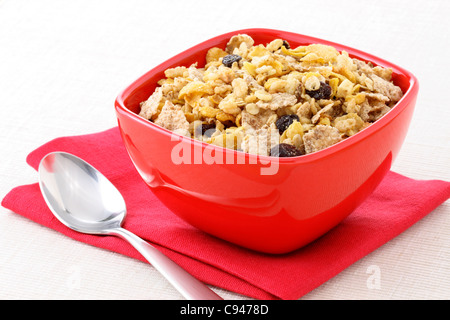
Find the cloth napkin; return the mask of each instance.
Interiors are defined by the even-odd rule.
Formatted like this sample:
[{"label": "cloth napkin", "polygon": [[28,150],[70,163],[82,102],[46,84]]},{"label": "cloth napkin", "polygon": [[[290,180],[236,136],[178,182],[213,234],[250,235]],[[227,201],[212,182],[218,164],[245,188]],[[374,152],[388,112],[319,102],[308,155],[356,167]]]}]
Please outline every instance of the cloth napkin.
[{"label": "cloth napkin", "polygon": [[[127,216],[124,227],[152,244],[193,275],[205,283],[257,299],[297,299],[319,286],[355,262],[407,229],[450,197],[450,182],[438,180],[414,180],[391,171],[368,199],[335,228],[314,242],[289,254],[273,255],[254,252],[208,235],[191,226],[172,213],[156,198],[137,173],[123,145],[118,128],[114,127],[102,132],[84,135],[58,138],[47,143],[30,153],[27,158],[27,163],[37,170],[41,158],[49,152],[56,151],[69,152],[86,160],[102,172],[123,193],[127,206]],[[145,262],[143,257],[125,241],[116,237],[87,235],[75,232],[66,227],[55,218],[46,205],[37,183],[15,187],[2,199],[3,206],[40,224],[58,231],[74,239],[105,249],[111,250]]]}]

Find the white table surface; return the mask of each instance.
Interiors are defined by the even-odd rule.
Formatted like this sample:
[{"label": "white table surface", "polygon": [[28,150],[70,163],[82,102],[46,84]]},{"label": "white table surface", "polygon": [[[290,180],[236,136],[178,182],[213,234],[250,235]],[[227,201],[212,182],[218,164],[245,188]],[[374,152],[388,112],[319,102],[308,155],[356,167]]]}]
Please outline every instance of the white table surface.
[{"label": "white table surface", "polygon": [[[420,89],[415,112],[406,141],[392,169],[411,178],[450,180],[450,105],[448,101],[450,66],[448,61],[450,48],[449,28],[450,2],[446,1],[313,1],[205,1],[84,0],[72,1],[42,0],[0,0],[0,195],[2,199],[14,186],[37,182],[37,173],[24,162],[27,154],[40,145],[56,137],[96,132],[116,126],[113,102],[118,92],[136,78],[164,60],[199,42],[229,31],[254,27],[273,28],[305,34],[345,44],[387,59],[413,72],[419,79]],[[0,207],[0,299],[183,299],[151,265],[78,242]],[[343,271],[338,275],[306,295],[301,299],[450,299],[450,202],[447,201],[426,217],[397,237]],[[217,288],[212,288],[226,299],[242,300],[250,298]],[[373,268],[380,272],[380,284],[377,288],[368,284]]]}]

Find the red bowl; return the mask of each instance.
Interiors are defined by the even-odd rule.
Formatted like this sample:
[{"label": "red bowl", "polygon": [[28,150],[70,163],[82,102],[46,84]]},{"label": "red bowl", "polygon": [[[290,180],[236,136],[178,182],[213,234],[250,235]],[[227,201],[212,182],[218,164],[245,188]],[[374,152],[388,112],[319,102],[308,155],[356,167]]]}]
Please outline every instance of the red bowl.
[{"label": "red bowl", "polygon": [[[119,94],[115,102],[115,108],[124,144],[137,170],[156,196],[175,214],[204,232],[238,245],[261,252],[278,254],[290,252],[303,246],[318,238],[337,225],[369,196],[387,173],[405,138],[413,112],[418,90],[418,80],[409,72],[389,62],[364,52],[335,43],[295,33],[268,29],[246,29],[223,34],[201,43],[169,59],[143,75]],[[276,38],[287,40],[293,47],[315,43],[319,43],[333,46],[340,51],[345,50],[352,57],[393,69],[393,80],[404,92],[402,99],[383,117],[364,130],[326,149],[299,157],[289,158],[278,158],[254,155],[210,145],[203,142],[179,136],[138,116],[140,102],[146,100],[164,76],[164,69],[181,65],[188,66],[197,61],[199,67],[204,66],[206,53],[209,48],[217,46],[224,48],[230,37],[243,33],[250,35],[258,43],[266,44]]]}]

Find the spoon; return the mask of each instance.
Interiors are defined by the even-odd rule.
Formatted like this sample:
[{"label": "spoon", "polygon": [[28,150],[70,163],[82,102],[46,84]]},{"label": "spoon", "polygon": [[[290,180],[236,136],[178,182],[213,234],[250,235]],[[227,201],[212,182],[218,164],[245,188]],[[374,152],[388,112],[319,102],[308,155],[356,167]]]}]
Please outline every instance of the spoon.
[{"label": "spoon", "polygon": [[217,294],[191,275],[154,247],[134,234],[123,228],[122,224],[126,215],[126,204],[120,193],[110,181],[96,169],[82,159],[65,152],[53,152],[46,155],[41,161],[39,167],[39,185],[45,201],[56,218],[69,228],[81,233],[100,235],[110,235],[117,236],[127,241],[137,250],[188,300],[223,300]]}]

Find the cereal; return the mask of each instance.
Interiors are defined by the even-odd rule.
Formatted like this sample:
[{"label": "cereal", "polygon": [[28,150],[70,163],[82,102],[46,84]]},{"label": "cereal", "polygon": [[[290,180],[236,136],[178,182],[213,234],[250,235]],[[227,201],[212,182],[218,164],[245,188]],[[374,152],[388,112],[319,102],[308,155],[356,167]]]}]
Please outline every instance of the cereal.
[{"label": "cereal", "polygon": [[156,124],[162,127],[175,132],[181,135],[187,135],[189,132],[189,124],[184,113],[181,109],[180,105],[174,105],[171,101],[166,101],[158,117],[155,121],[155,125]]},{"label": "cereal", "polygon": [[348,113],[348,114],[336,118],[333,122],[333,126],[339,130],[339,131],[347,136],[351,136],[357,133],[364,125],[364,121],[355,113]]},{"label": "cereal", "polygon": [[226,46],[226,52],[232,54],[236,48],[240,48],[242,43],[244,43],[245,44],[247,48],[251,48],[254,44],[254,40],[249,36],[245,34],[240,34],[232,37],[229,41]]},{"label": "cereal", "polygon": [[253,115],[254,115],[258,114],[260,110],[258,106],[254,103],[249,103],[245,105],[245,110],[249,113]]},{"label": "cereal", "polygon": [[157,87],[159,88],[156,88],[154,93],[149,97],[149,99],[141,103],[141,105],[140,116],[146,119],[151,119],[158,111],[158,109],[163,98],[162,87]]},{"label": "cereal", "polygon": [[347,52],[338,50],[331,46],[319,44],[302,45],[294,47],[283,39],[274,39],[267,44],[257,43],[248,35],[240,33],[230,38],[226,46],[209,48],[204,60],[187,66],[177,66],[164,71],[165,78],[158,81],[158,86],[147,100],[141,102],[139,116],[176,133],[219,146],[259,155],[280,156],[295,156],[317,152],[356,134],[386,114],[403,96],[401,89],[392,82],[392,70],[350,57]]},{"label": "cereal", "polygon": [[222,63],[218,60],[228,55],[227,52],[219,48],[215,47],[210,49],[209,49],[206,55],[206,68],[210,66],[218,66]]},{"label": "cereal", "polygon": [[274,146],[279,144],[280,138],[279,132],[273,123],[269,125],[265,125],[261,128],[256,130],[251,129],[247,130],[248,132],[244,135],[241,147],[243,151],[248,153],[260,155],[271,155],[271,150]]},{"label": "cereal", "polygon": [[264,98],[257,102],[257,106],[263,109],[277,110],[286,107],[292,106],[297,103],[297,99],[298,100],[296,96],[288,93],[277,93],[273,94],[265,93],[265,94],[261,96],[264,96]]},{"label": "cereal", "polygon": [[303,139],[305,144],[305,149],[306,153],[312,153],[326,148],[342,140],[342,135],[337,128],[333,127],[329,125],[318,125],[313,128],[303,135]]}]

